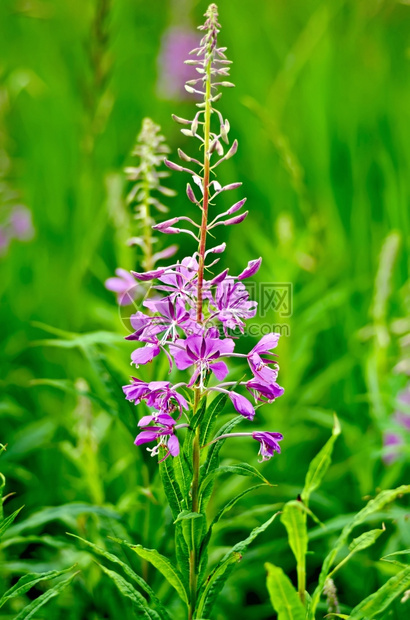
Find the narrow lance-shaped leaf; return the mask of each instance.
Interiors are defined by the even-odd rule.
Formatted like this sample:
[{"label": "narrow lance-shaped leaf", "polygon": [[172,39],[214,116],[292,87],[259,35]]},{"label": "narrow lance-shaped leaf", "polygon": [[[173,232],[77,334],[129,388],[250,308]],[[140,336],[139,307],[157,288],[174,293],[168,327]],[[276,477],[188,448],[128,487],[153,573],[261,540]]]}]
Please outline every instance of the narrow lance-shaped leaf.
[{"label": "narrow lance-shaped leaf", "polygon": [[183,497],[178,483],[176,479],[173,460],[171,458],[167,458],[159,464],[160,474],[166,496],[174,519],[176,519],[184,507],[183,502]]},{"label": "narrow lance-shaped leaf", "polygon": [[263,483],[261,484],[255,485],[243,491],[227,502],[219,511],[214,518],[203,541],[202,546],[202,551],[207,545],[211,537],[213,528],[218,522],[226,512],[227,512],[243,497],[254,490],[258,489],[266,485]]},{"label": "narrow lance-shaped leaf", "polygon": [[201,590],[198,600],[197,614],[198,618],[205,618],[209,615],[216,600],[224,585],[233,569],[234,565],[242,558],[242,554],[258,535],[265,531],[274,520],[279,513],[276,513],[259,527],[254,528],[250,534],[245,540],[238,543],[223,557],[212,572],[208,579]]},{"label": "narrow lance-shaped leaf", "polygon": [[[218,467],[219,461],[219,453],[226,439],[222,439],[217,441],[209,447],[209,449],[205,463],[202,466],[200,470],[200,476],[201,482],[214,470]],[[239,415],[227,423],[220,429],[215,438],[231,432],[236,425],[243,421],[243,416]],[[213,484],[207,485],[206,492],[202,492],[200,499],[200,510],[204,511],[212,493]]]},{"label": "narrow lance-shaped leaf", "polygon": [[402,495],[410,493],[410,485],[403,485],[395,489],[382,491],[374,499],[370,500],[367,504],[343,529],[338,539],[324,560],[319,578],[318,584],[312,596],[312,601],[309,610],[309,620],[314,619],[316,610],[326,579],[328,576],[332,565],[337,555],[346,543],[351,532],[356,526],[361,524],[372,514],[381,510],[387,505]]},{"label": "narrow lance-shaped leaf", "polygon": [[170,620],[170,616],[152,589],[143,578],[133,571],[131,567],[115,555],[85,539],[73,534],[68,534],[71,536],[79,540],[86,545],[97,554],[116,564],[122,568],[127,576],[137,583],[140,588],[145,591],[158,608],[161,616],[166,620]]},{"label": "narrow lance-shaped leaf", "polygon": [[350,620],[365,620],[372,618],[386,610],[402,593],[410,588],[410,566],[407,567],[391,578],[380,588],[356,606],[352,611],[349,617]]},{"label": "narrow lance-shaped leaf", "polygon": [[[200,498],[204,497],[205,501],[210,496],[215,478],[220,475],[227,474],[232,474],[242,476],[248,476],[257,478],[267,485],[272,486],[262,474],[252,465],[245,463],[239,463],[239,464],[223,466],[217,468],[210,472],[203,480],[200,489]],[[203,504],[201,500],[201,508]]]},{"label": "narrow lance-shaped leaf", "polygon": [[306,583],[306,556],[308,548],[308,539],[306,521],[306,513],[298,506],[298,502],[293,501],[286,504],[283,511],[280,519],[286,528],[288,536],[288,541],[295,558],[297,566],[298,588],[300,598],[304,602]]},{"label": "narrow lance-shaped leaf", "polygon": [[147,602],[143,596],[131,586],[132,585],[120,575],[114,571],[107,568],[103,565],[99,564],[102,571],[111,579],[118,589],[121,595],[131,600],[135,607],[139,612],[138,617],[144,618],[148,620],[160,620],[160,616],[148,606]]},{"label": "narrow lance-shaped leaf", "polygon": [[10,599],[18,596],[22,596],[38,583],[45,580],[50,580],[61,575],[73,570],[75,565],[60,571],[55,570],[42,573],[33,573],[25,575],[19,579],[17,583],[4,593],[0,600],[0,608]]},{"label": "narrow lance-shaped leaf", "polygon": [[15,618],[15,620],[28,620],[34,616],[40,608],[44,606],[47,602],[56,596],[69,585],[74,578],[79,572],[78,571],[65,580],[61,581],[52,588],[48,589],[46,592],[34,600],[19,613]]},{"label": "narrow lance-shaped leaf", "polygon": [[330,465],[334,444],[341,431],[340,424],[336,415],[334,417],[334,424],[331,437],[311,462],[306,476],[304,488],[301,494],[302,501],[307,505],[308,505],[311,493],[318,488]]},{"label": "narrow lance-shaped leaf", "polygon": [[21,507],[15,511],[0,523],[0,538],[11,525],[17,516],[24,506]]},{"label": "narrow lance-shaped leaf", "polygon": [[268,574],[267,579],[267,586],[271,602],[277,614],[278,620],[305,620],[305,610],[291,581],[285,574],[281,568],[270,563],[266,563],[265,566]]},{"label": "narrow lance-shaped leaf", "polygon": [[349,548],[350,553],[333,569],[329,575],[330,577],[337,571],[346,563],[350,560],[350,558],[358,552],[363,550],[369,547],[376,542],[380,535],[384,533],[385,529],[384,524],[382,529],[376,529],[365,532],[350,543]]},{"label": "narrow lance-shaped leaf", "polygon": [[122,545],[130,548],[141,557],[151,563],[165,578],[175,589],[182,600],[188,605],[188,598],[186,588],[179,572],[173,565],[171,561],[154,549],[147,549],[140,545],[135,545],[115,538],[114,540]]}]

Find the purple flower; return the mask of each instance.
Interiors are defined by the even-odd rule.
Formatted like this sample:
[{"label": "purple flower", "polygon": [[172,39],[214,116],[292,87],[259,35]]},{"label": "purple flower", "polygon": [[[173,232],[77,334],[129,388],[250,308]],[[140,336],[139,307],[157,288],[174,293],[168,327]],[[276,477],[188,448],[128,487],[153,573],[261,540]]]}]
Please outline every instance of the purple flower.
[{"label": "purple flower", "polygon": [[[183,409],[188,410],[188,404],[185,398],[175,390],[171,383],[167,381],[154,381],[147,383],[132,376],[132,383],[122,387],[127,400],[134,401],[135,405],[139,404],[144,399],[148,406],[154,408],[162,414],[171,415],[175,410],[179,410],[179,416],[183,414]],[[163,423],[157,416],[154,420]]]},{"label": "purple flower", "polygon": [[269,365],[276,362],[263,356],[267,354],[271,354],[271,349],[276,348],[280,335],[277,333],[269,333],[263,337],[255,347],[248,353],[248,362],[251,370],[258,381],[270,385],[276,382],[278,371],[277,363],[275,368],[270,368]]},{"label": "purple flower", "polygon": [[131,273],[121,268],[117,268],[115,272],[117,277],[108,278],[105,282],[105,287],[109,290],[115,292],[117,295],[117,302],[122,306],[130,305],[138,297],[140,288]]},{"label": "purple flower", "polygon": [[233,404],[236,411],[248,419],[252,421],[255,415],[255,410],[251,403],[243,396],[233,391],[229,391],[229,397]]},{"label": "purple flower", "polygon": [[173,301],[170,296],[159,300],[146,300],[144,304],[148,309],[161,315],[160,317],[150,317],[151,323],[157,333],[166,332],[163,336],[162,341],[170,340],[175,341],[178,337],[177,327],[181,327],[184,331],[188,329],[192,322],[190,314],[186,309],[185,304],[181,299],[177,298]]},{"label": "purple flower", "polygon": [[253,438],[260,442],[260,448],[259,453],[262,457],[260,462],[268,460],[274,456],[274,452],[280,454],[281,450],[278,442],[283,439],[283,435],[276,432],[272,432],[258,431],[251,434]]},{"label": "purple flower", "polygon": [[136,365],[137,369],[139,365],[144,365],[152,361],[160,352],[160,346],[157,340],[152,339],[152,341],[147,343],[145,346],[135,350],[131,355],[131,361]]},{"label": "purple flower", "polygon": [[206,374],[209,370],[213,372],[218,380],[222,381],[228,375],[228,369],[225,363],[221,361],[215,361],[222,356],[228,355],[234,351],[234,341],[228,338],[222,339],[203,336],[192,335],[184,340],[177,340],[174,345],[170,345],[170,349],[178,369],[184,370],[195,364],[195,370],[187,387],[191,387],[200,376],[200,386],[203,388]]},{"label": "purple flower", "polygon": [[280,386],[275,382],[271,384],[263,383],[259,382],[255,380],[248,381],[246,386],[248,390],[252,393],[257,401],[262,402],[266,402],[271,403],[277,398],[283,395],[284,391],[284,388]]},{"label": "purple flower", "polygon": [[[134,442],[137,446],[155,441],[159,439],[159,441],[154,448],[147,448],[148,451],[151,452],[151,456],[156,456],[159,452],[160,448],[163,447],[167,449],[167,452],[160,462],[166,459],[170,454],[175,457],[178,456],[180,449],[178,439],[174,433],[174,428],[175,420],[169,419],[173,421],[165,426],[145,426],[143,430],[137,436]],[[153,416],[149,416],[146,418],[150,418]]]},{"label": "purple flower", "polygon": [[159,290],[169,292],[171,298],[178,296],[184,300],[189,302],[196,291],[194,280],[197,275],[199,266],[197,260],[193,257],[187,257],[182,260],[181,264],[176,265],[174,268],[165,270],[163,272],[158,278],[163,284],[155,286]]},{"label": "purple flower", "polygon": [[216,309],[217,318],[222,322],[225,334],[227,329],[235,329],[237,326],[243,334],[244,331],[244,323],[242,319],[246,319],[254,317],[256,313],[257,302],[253,301],[249,301],[249,294],[244,285],[240,282],[235,282],[233,278],[228,277],[218,284],[215,296],[215,301],[210,303],[211,309]]},{"label": "purple flower", "polygon": [[164,381],[153,381],[148,384],[148,388],[150,392],[147,398],[147,406],[152,407],[162,412],[173,413],[177,408],[181,416],[184,408],[186,410],[189,408],[186,399],[174,389],[170,382]]},{"label": "purple flower", "polygon": [[135,377],[132,377],[132,383],[128,385],[122,387],[124,393],[127,400],[132,401],[137,405],[143,400],[148,392],[148,383],[141,380]]},{"label": "purple flower", "polygon": [[383,456],[383,460],[388,466],[398,460],[399,457],[400,447],[404,445],[404,440],[401,434],[393,432],[388,432],[383,434],[383,445],[385,450]]}]

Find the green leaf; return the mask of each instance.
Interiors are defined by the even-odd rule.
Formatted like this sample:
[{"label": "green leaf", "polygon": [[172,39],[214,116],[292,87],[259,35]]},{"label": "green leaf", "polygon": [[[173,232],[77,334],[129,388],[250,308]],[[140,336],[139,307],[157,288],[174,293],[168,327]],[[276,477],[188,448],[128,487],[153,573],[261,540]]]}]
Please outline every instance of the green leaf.
[{"label": "green leaf", "polygon": [[211,471],[201,482],[199,493],[199,503],[200,509],[202,509],[211,495],[213,486],[216,476],[227,474],[235,474],[241,476],[252,476],[260,479],[265,484],[272,486],[260,472],[252,465],[245,463],[241,463],[239,464],[219,467]]},{"label": "green leaf", "polygon": [[147,602],[143,596],[131,586],[132,585],[120,575],[114,571],[107,568],[103,565],[99,564],[100,567],[105,574],[109,576],[116,586],[121,594],[132,601],[135,606],[141,613],[141,617],[147,618],[149,620],[160,620],[160,616],[148,606]]},{"label": "green leaf", "polygon": [[175,589],[182,600],[188,605],[188,598],[187,591],[182,579],[181,575],[169,559],[159,553],[154,549],[147,549],[140,545],[136,545],[114,538],[112,539],[122,545],[129,547],[139,555],[139,556],[148,561],[156,568]]},{"label": "green leaf", "polygon": [[259,527],[254,528],[248,537],[244,540],[236,544],[220,561],[209,576],[201,589],[198,599],[197,614],[198,619],[209,615],[215,602],[225,583],[232,571],[235,564],[241,560],[242,554],[258,535],[265,531],[274,520],[279,513],[276,513]]},{"label": "green leaf", "polygon": [[[219,466],[219,453],[226,439],[222,439],[212,444],[209,448],[206,460],[200,469],[200,484],[213,471]],[[221,427],[215,436],[214,439],[222,435],[230,433],[236,425],[243,421],[243,416],[239,415],[234,418]],[[207,485],[206,494],[204,491],[200,498],[200,509],[202,513],[204,511],[212,493],[213,483]]]},{"label": "green leaf", "polygon": [[329,575],[330,578],[337,571],[354,555],[358,552],[363,550],[374,544],[381,534],[385,533],[385,528],[384,525],[382,529],[375,529],[364,533],[355,539],[350,543],[349,548],[350,553],[333,569]]},{"label": "green leaf", "polygon": [[17,516],[24,506],[21,507],[15,511],[0,523],[0,538],[11,525]]},{"label": "green leaf", "polygon": [[292,501],[286,504],[280,518],[287,531],[289,544],[296,560],[297,566],[298,586],[299,596],[304,597],[306,586],[306,556],[308,548],[308,538],[306,522],[306,514],[299,505],[302,502]]},{"label": "green leaf", "polygon": [[180,455],[173,458],[173,468],[175,476],[176,481],[184,497],[187,497],[189,493],[192,481],[192,473],[190,464],[185,453],[181,451]]},{"label": "green leaf", "polygon": [[217,417],[222,412],[226,405],[228,398],[228,394],[218,394],[210,404],[207,408],[202,417],[200,429],[200,445],[202,446],[206,444],[209,440],[211,431]]},{"label": "green leaf", "polygon": [[305,610],[301,602],[295,589],[290,580],[281,568],[270,563],[266,563],[265,566],[268,574],[267,579],[267,586],[270,597],[271,603],[277,614],[278,620],[305,620]]},{"label": "green leaf", "polygon": [[115,555],[98,546],[93,543],[74,534],[67,533],[68,535],[79,540],[99,555],[120,566],[124,570],[125,574],[138,584],[141,589],[145,591],[158,608],[160,613],[161,617],[170,620],[170,616],[152,589],[143,578],[138,575],[132,568]]},{"label": "green leaf", "polygon": [[203,519],[204,515],[200,513],[186,511],[182,511],[174,522],[174,524],[181,521],[186,520],[196,519],[199,518]]},{"label": "green leaf", "polygon": [[167,458],[159,464],[159,470],[165,493],[174,519],[176,519],[183,509],[183,498],[180,487],[176,479],[174,468],[173,459]]},{"label": "green leaf", "polygon": [[382,558],[383,559],[393,556],[398,555],[406,555],[410,554],[410,549],[405,549],[407,550],[402,550],[391,553],[387,555]]},{"label": "green leaf", "polygon": [[25,575],[19,579],[17,583],[8,590],[0,599],[0,609],[6,602],[6,601],[17,596],[21,596],[30,590],[35,585],[41,581],[53,579],[72,570],[75,565],[60,571],[55,570],[42,573],[33,573]]},{"label": "green leaf", "polygon": [[185,539],[185,530],[183,524],[185,523],[180,521],[175,524],[175,550],[176,556],[177,566],[183,578],[184,583],[189,584],[189,546]]},{"label": "green leaf", "polygon": [[40,608],[46,604],[50,600],[56,596],[70,584],[70,583],[79,572],[78,570],[77,572],[70,576],[68,579],[61,581],[52,588],[48,589],[47,591],[40,596],[34,600],[27,606],[16,616],[15,620],[28,620],[34,616]]},{"label": "green leaf", "polygon": [[349,617],[350,620],[362,620],[373,619],[375,615],[379,614],[388,608],[391,603],[406,590],[410,588],[410,566],[408,566],[390,579],[380,588],[356,606],[352,611]]},{"label": "green leaf", "polygon": [[318,584],[312,596],[312,601],[309,613],[309,620],[315,619],[315,614],[326,579],[328,576],[332,565],[337,555],[343,547],[347,544],[347,540],[352,530],[358,525],[364,522],[370,515],[383,509],[385,506],[404,494],[410,493],[410,485],[403,485],[395,489],[382,491],[374,499],[370,500],[364,508],[358,513],[354,517],[343,529],[338,539],[324,560],[319,578]]},{"label": "green leaf", "polygon": [[331,463],[331,457],[334,444],[341,431],[340,424],[336,415],[334,415],[334,424],[331,437],[311,462],[306,476],[304,488],[301,494],[302,501],[307,505],[308,505],[311,493],[318,488]]},{"label": "green leaf", "polygon": [[201,555],[203,551],[208,544],[211,537],[213,528],[226,512],[228,512],[242,497],[246,495],[250,492],[259,488],[266,485],[264,483],[250,487],[237,495],[226,503],[219,511],[214,518],[212,522],[202,543]]},{"label": "green leaf", "polygon": [[86,514],[93,514],[116,520],[120,519],[120,515],[112,509],[101,506],[94,506],[90,504],[80,503],[72,503],[59,506],[45,508],[31,515],[26,519],[12,526],[6,536],[14,536],[23,531],[40,527],[53,520],[60,520],[74,529],[77,529],[77,519],[79,515]]}]

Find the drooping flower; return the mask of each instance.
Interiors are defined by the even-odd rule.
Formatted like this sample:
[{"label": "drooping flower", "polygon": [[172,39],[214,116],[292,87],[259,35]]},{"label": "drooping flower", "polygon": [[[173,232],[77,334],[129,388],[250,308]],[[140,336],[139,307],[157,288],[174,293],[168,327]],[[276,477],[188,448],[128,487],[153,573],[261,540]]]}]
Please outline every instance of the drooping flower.
[{"label": "drooping flower", "polygon": [[171,383],[167,381],[158,381],[144,382],[132,376],[132,383],[122,387],[127,400],[133,401],[136,405],[145,400],[148,407],[152,407],[162,414],[170,415],[177,410],[179,411],[179,416],[182,415],[183,411],[188,409],[188,404],[185,398],[179,394]]},{"label": "drooping flower", "polygon": [[246,418],[252,421],[255,415],[255,410],[251,403],[243,396],[233,391],[229,391],[229,397],[237,412],[244,416]]},{"label": "drooping flower", "polygon": [[174,427],[175,422],[173,419],[172,422],[165,426],[144,426],[142,431],[137,436],[134,443],[137,446],[147,443],[150,443],[159,439],[157,445],[153,448],[146,448],[151,454],[151,456],[156,456],[159,452],[160,448],[163,447],[167,449],[167,452],[161,461],[165,460],[170,454],[175,457],[178,456],[180,450],[179,441],[175,434]]},{"label": "drooping flower", "polygon": [[280,433],[274,432],[260,431],[252,433],[252,437],[256,440],[260,442],[260,449],[259,454],[262,456],[261,461],[266,461],[273,457],[275,452],[280,454],[281,450],[278,442],[282,440],[284,436]]},{"label": "drooping flower", "polygon": [[139,365],[144,365],[152,361],[159,354],[161,349],[160,344],[156,338],[152,338],[145,346],[135,350],[131,355],[131,361],[136,365],[137,369]]},{"label": "drooping flower", "polygon": [[248,390],[254,396],[257,401],[262,402],[266,402],[271,403],[277,398],[283,395],[284,391],[284,388],[280,386],[275,382],[271,383],[272,384],[259,382],[256,380],[251,380],[247,382],[246,386]]},{"label": "drooping flower", "polygon": [[[279,369],[275,361],[265,357],[266,355],[271,354],[271,350],[276,347],[280,336],[280,334],[272,332],[263,336],[256,346],[248,353],[248,361],[250,368],[254,375],[255,379],[260,382],[272,385],[277,379]],[[274,368],[269,367],[273,364],[275,364]]]}]

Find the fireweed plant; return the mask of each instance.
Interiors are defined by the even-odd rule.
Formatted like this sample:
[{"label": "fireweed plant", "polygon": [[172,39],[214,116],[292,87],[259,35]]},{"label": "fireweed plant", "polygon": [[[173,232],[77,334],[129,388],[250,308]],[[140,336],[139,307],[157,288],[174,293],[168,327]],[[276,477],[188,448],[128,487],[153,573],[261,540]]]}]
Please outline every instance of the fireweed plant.
[{"label": "fireweed plant", "polygon": [[[138,446],[147,444],[152,457],[158,458],[164,487],[175,522],[177,566],[153,550],[134,545],[135,551],[158,568],[175,588],[187,606],[189,619],[208,617],[214,601],[240,554],[252,540],[272,522],[274,516],[225,556],[211,573],[207,575],[207,548],[213,529],[206,526],[206,508],[211,495],[215,476],[226,471],[263,478],[256,468],[248,464],[218,468],[218,454],[226,438],[252,439],[258,443],[261,460],[268,460],[280,451],[281,433],[255,430],[232,432],[241,421],[253,422],[257,408],[265,403],[271,403],[285,392],[277,383],[279,367],[273,352],[278,343],[279,334],[268,333],[246,354],[234,352],[236,343],[230,332],[234,330],[244,333],[245,320],[255,316],[257,304],[251,300],[243,282],[258,272],[262,258],[250,261],[239,275],[231,276],[228,269],[216,274],[211,272],[226,244],[214,246],[207,241],[216,227],[240,224],[249,213],[242,210],[247,199],[241,199],[223,213],[216,213],[216,204],[219,194],[241,187],[238,181],[221,187],[216,178],[218,167],[237,152],[238,141],[229,142],[229,123],[215,106],[221,96],[220,88],[234,86],[228,80],[230,63],[217,39],[220,28],[216,4],[211,4],[205,14],[206,21],[199,29],[204,32],[199,46],[190,52],[194,59],[188,61],[196,70],[198,77],[186,84],[187,91],[200,97],[197,113],[191,121],[174,116],[175,121],[183,126],[181,132],[199,143],[200,156],[196,159],[178,149],[178,154],[184,165],[164,160],[169,169],[191,175],[193,184],[187,183],[187,197],[199,210],[200,224],[182,214],[153,226],[154,230],[167,234],[187,233],[198,242],[198,251],[175,264],[132,274],[140,283],[155,281],[152,288],[163,296],[146,299],[143,305],[149,312],[138,311],[130,317],[134,333],[126,337],[141,344],[130,356],[136,368],[148,363],[161,354],[167,357],[170,369],[189,370],[189,381],[181,380],[174,384],[162,379],[146,382],[136,377],[123,388],[126,398],[137,405],[143,402],[152,410],[139,421],[140,430],[134,442]],[[247,363],[250,373],[238,381],[229,381],[227,361],[234,357]],[[228,402],[239,414],[223,426],[213,438],[211,434],[215,419]]]}]

